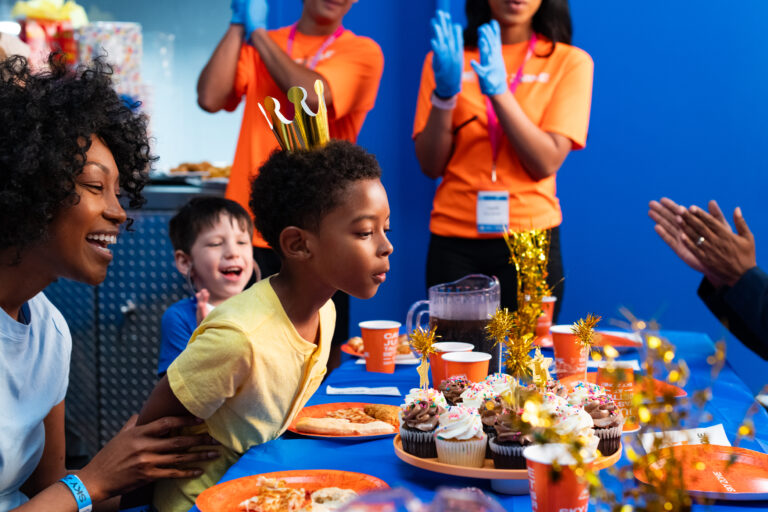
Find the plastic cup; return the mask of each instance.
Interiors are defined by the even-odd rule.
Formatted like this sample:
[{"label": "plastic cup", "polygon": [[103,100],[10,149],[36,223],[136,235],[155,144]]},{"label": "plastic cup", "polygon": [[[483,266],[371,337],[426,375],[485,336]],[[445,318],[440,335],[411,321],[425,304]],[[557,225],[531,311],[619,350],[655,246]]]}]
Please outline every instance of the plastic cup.
[{"label": "plastic cup", "polygon": [[[568,452],[568,444],[549,444],[529,446],[523,450],[523,455],[526,459],[532,511],[537,512],[560,512],[564,511],[587,512],[589,504],[589,493],[586,481],[579,479],[574,471],[576,462],[574,458]],[[553,479],[553,464],[555,460],[560,466],[560,475]]]},{"label": "plastic cup", "polygon": [[461,352],[468,352],[473,350],[474,346],[470,343],[456,342],[449,342],[437,342],[432,345],[436,353],[430,354],[430,368],[433,388],[438,388],[441,382],[446,378],[443,357],[446,353]]},{"label": "plastic cup", "polygon": [[442,355],[445,371],[445,378],[460,376],[465,376],[470,382],[480,382],[488,376],[489,362],[491,358],[491,354],[480,352],[452,352]]},{"label": "plastic cup", "polygon": [[634,370],[631,363],[624,361],[601,361],[598,365],[596,379],[596,383],[604,388],[606,392],[613,400],[618,409],[620,409],[626,421],[625,428],[630,429],[634,427],[632,420],[635,416],[632,412],[631,403],[632,396],[634,389]]},{"label": "plastic cup", "polygon": [[555,371],[559,380],[571,375],[579,375],[583,378],[586,379],[587,357],[587,350],[583,348],[576,337],[571,331],[571,325],[560,325],[551,327],[550,331],[552,335],[555,360]]},{"label": "plastic cup", "polygon": [[550,332],[550,328],[552,324],[554,310],[557,297],[553,296],[542,297],[541,307],[542,309],[542,314],[538,317],[535,329],[535,338],[534,343],[540,346],[547,347],[551,347],[553,343],[552,336]]},{"label": "plastic cup", "polygon": [[394,373],[395,367],[395,360],[397,349],[400,323],[395,321],[381,320],[359,322],[362,335],[366,365],[366,370],[371,372],[386,373]]}]

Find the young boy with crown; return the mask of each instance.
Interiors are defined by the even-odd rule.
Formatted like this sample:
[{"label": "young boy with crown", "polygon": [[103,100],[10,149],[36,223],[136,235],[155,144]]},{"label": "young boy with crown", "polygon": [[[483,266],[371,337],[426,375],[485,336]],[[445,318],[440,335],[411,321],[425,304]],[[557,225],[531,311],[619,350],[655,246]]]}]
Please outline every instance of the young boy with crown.
[{"label": "young boy with crown", "polygon": [[[302,88],[294,88],[288,95],[297,101],[299,115],[290,123],[279,113],[279,103],[270,97],[266,102],[273,129],[285,150],[272,153],[253,182],[250,202],[259,230],[281,258],[281,272],[263,280],[214,309],[195,331],[187,346],[155,388],[140,414],[139,423],[151,421],[158,416],[191,414],[206,420],[201,427],[222,444],[220,458],[203,467],[205,473],[198,478],[176,481],[164,480],[155,485],[154,505],[163,512],[187,511],[201,491],[216,483],[230,465],[249,448],[279,437],[319,386],[325,373],[336,314],[330,297],[339,289],[359,298],[370,299],[385,280],[393,247],[387,237],[390,213],[386,192],[380,181],[381,170],[375,158],[354,143],[327,140],[326,110],[321,99],[317,115],[307,111]],[[322,84],[316,84],[316,89],[322,97]]]}]

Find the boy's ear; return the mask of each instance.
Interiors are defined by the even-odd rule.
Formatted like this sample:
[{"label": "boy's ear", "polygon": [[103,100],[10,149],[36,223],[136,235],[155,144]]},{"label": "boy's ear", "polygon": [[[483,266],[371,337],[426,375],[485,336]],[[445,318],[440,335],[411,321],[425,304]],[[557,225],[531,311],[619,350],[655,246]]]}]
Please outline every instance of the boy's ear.
[{"label": "boy's ear", "polygon": [[296,226],[288,226],[281,231],[279,239],[281,252],[286,258],[305,259],[309,257],[310,253],[307,242],[306,231]]},{"label": "boy's ear", "polygon": [[181,250],[177,250],[174,252],[175,264],[177,269],[182,275],[187,276],[191,270],[192,266],[192,260],[188,254]]}]

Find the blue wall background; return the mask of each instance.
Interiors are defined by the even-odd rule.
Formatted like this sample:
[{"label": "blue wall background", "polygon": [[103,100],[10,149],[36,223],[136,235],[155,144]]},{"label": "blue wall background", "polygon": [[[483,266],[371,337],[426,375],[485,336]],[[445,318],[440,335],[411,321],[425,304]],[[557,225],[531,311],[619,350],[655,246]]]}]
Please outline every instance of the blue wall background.
[{"label": "blue wall background", "polygon": [[[768,182],[764,139],[766,135],[768,48],[763,37],[768,5],[764,0],[741,0],[737,6],[711,0],[667,2],[662,9],[642,9],[635,3],[600,0],[573,0],[574,43],[591,54],[596,64],[591,123],[587,149],[571,154],[557,176],[563,211],[562,240],[567,286],[560,322],[571,322],[591,311],[608,319],[620,318],[619,307],[625,306],[639,317],[658,320],[665,329],[705,331],[715,339],[728,337],[729,359],[754,390],[767,382],[768,367],[731,338],[695,296],[699,275],[685,266],[656,236],[647,215],[647,201],[666,195],[683,204],[703,204],[716,198],[727,213],[739,204],[758,241],[758,263],[768,236],[768,218],[763,213],[763,198]],[[385,53],[385,70],[376,107],[369,115],[358,142],[379,157],[392,208],[392,273],[374,300],[352,302],[352,326],[362,319],[389,318],[403,321],[410,303],[424,297],[424,269],[430,206],[435,184],[420,174],[410,136],[421,65],[428,48],[428,23],[435,1],[360,0],[345,19],[345,27],[376,40]],[[228,0],[173,2],[99,0],[82,2],[94,18],[142,22],[145,33],[145,78],[153,87],[153,125],[161,166],[172,167],[183,161],[214,160],[231,161],[242,112],[208,115],[195,106],[195,80],[230,19]],[[270,26],[288,25],[299,17],[300,0],[271,1]],[[452,13],[463,22],[463,0],[451,0]]]}]

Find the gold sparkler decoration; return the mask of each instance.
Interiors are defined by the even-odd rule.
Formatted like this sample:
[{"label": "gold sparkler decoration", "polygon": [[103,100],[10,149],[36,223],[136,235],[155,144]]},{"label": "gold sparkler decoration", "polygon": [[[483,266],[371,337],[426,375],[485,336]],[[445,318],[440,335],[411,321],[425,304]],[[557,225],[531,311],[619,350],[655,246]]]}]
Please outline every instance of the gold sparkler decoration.
[{"label": "gold sparkler decoration", "polygon": [[507,308],[502,309],[498,308],[485,327],[487,334],[487,338],[494,341],[494,347],[500,344],[504,344],[506,339],[514,325],[513,319]]},{"label": "gold sparkler decoration", "polygon": [[572,326],[571,330],[583,348],[589,350],[594,342],[595,331],[594,328],[601,319],[601,316],[593,316],[592,314],[588,314],[586,318],[578,321]]},{"label": "gold sparkler decoration", "polygon": [[417,368],[417,371],[420,377],[420,387],[426,389],[428,385],[429,359],[429,355],[437,352],[433,346],[435,339],[440,337],[436,333],[436,326],[433,326],[428,332],[421,327],[419,327],[410,334],[409,341],[412,348],[421,354],[421,362]]}]

